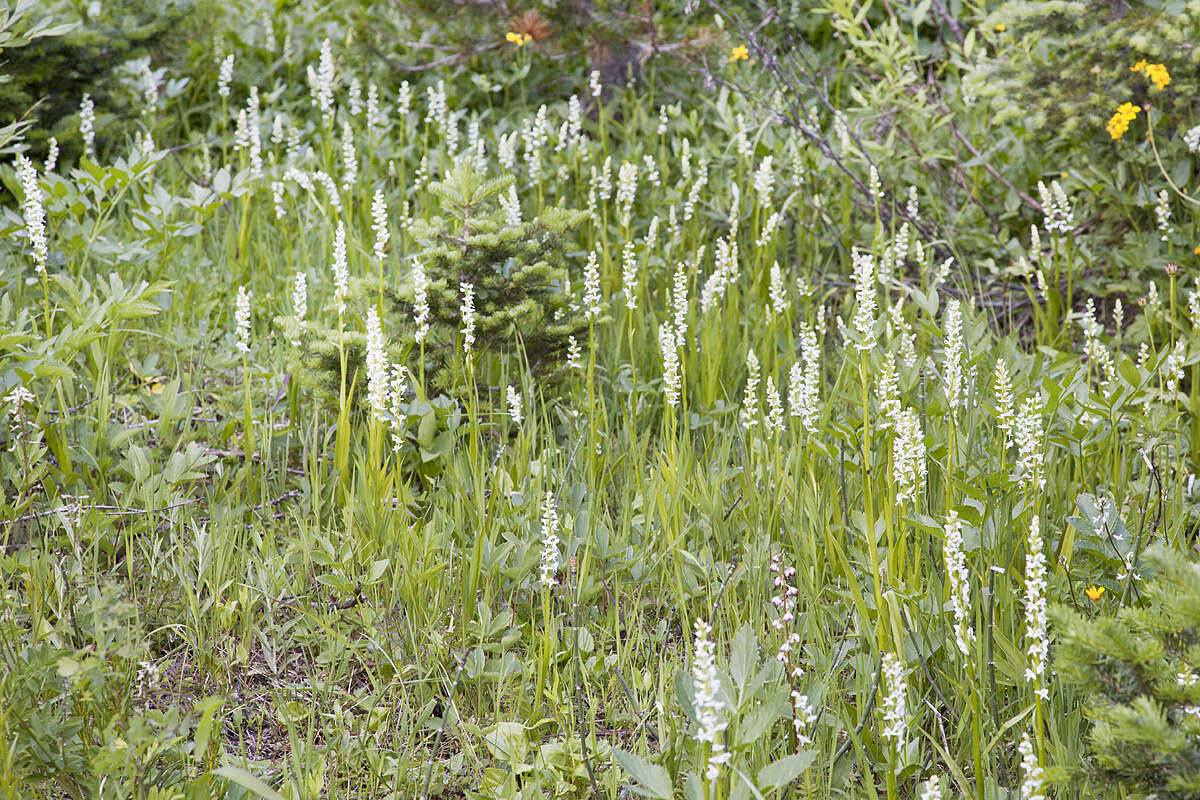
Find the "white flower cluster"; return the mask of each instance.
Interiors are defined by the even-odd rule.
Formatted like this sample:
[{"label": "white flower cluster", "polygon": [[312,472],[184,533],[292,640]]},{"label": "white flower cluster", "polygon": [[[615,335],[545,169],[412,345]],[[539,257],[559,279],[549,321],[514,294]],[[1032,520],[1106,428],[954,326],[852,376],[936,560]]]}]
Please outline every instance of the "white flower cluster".
[{"label": "white flower cluster", "polygon": [[996,405],[998,426],[1004,434],[1004,448],[1011,447],[1014,441],[1014,434],[1016,422],[1013,393],[1013,386],[1006,361],[1002,358],[997,361],[994,374],[995,378],[993,393]]},{"label": "white flower cluster", "polygon": [[720,301],[729,287],[735,282],[738,276],[738,247],[737,242],[732,236],[718,241],[715,248],[714,269],[701,289],[700,304],[702,312],[706,312]]},{"label": "white flower cluster", "polygon": [[522,396],[515,385],[509,385],[507,388],[507,400],[509,408],[509,415],[515,425],[520,426],[523,420]]},{"label": "white flower cluster", "polygon": [[543,506],[542,522],[543,547],[541,559],[541,574],[540,581],[544,587],[548,588],[556,583],[555,577],[558,567],[559,552],[558,554],[559,538],[557,534],[558,518],[555,502],[554,493],[548,490],[545,494]]},{"label": "white flower cluster", "polygon": [[960,301],[955,299],[948,302],[943,323],[944,330],[943,343],[944,364],[943,369],[943,386],[947,402],[952,415],[960,407],[965,405],[964,377],[963,362],[964,356],[963,319]]},{"label": "white flower cluster", "polygon": [[758,384],[760,377],[760,367],[758,359],[753,350],[748,350],[746,359],[747,377],[743,406],[741,413],[741,422],[744,428],[748,431],[752,430],[759,422]]},{"label": "white flower cluster", "polygon": [[463,345],[464,351],[469,361],[475,340],[475,321],[474,286],[468,282],[460,282],[460,289],[463,297],[460,309],[462,323]]},{"label": "white flower cluster", "polygon": [[664,370],[663,377],[663,388],[666,402],[672,409],[676,407],[680,399],[681,383],[679,348],[671,321],[665,321],[660,324],[659,331],[659,338]]},{"label": "white flower cluster", "polygon": [[638,270],[638,265],[633,243],[627,241],[623,248],[622,261],[622,280],[626,306],[629,311],[635,310],[637,306]]},{"label": "white flower cluster", "polygon": [[346,307],[345,301],[348,292],[349,276],[347,263],[346,234],[343,221],[339,220],[335,233],[335,237],[333,245],[333,278],[335,291],[334,295],[335,303],[339,316],[345,313]]},{"label": "white flower cluster", "polygon": [[235,57],[233,54],[229,54],[220,61],[218,73],[218,95],[223,98],[228,98],[230,94],[230,84],[232,79]]},{"label": "white flower cluster", "polygon": [[585,307],[586,315],[589,320],[597,320],[602,312],[602,298],[600,290],[600,281],[598,265],[598,257],[594,250],[589,253],[584,272],[584,284],[583,303]]},{"label": "white flower cluster", "polygon": [[705,620],[697,619],[695,625],[693,665],[693,680],[695,699],[695,707],[698,723],[696,739],[709,745],[709,757],[705,777],[711,783],[719,776],[721,766],[730,760],[731,753],[725,750],[721,736],[727,724],[723,717],[724,703],[718,696],[719,684],[716,668],[714,646],[710,638],[711,627]]},{"label": "white flower cluster", "polygon": [[907,502],[915,508],[919,492],[925,481],[927,470],[925,441],[920,425],[919,417],[912,408],[904,408],[898,415],[893,427],[893,471],[896,488],[896,502]]},{"label": "white flower cluster", "polygon": [[322,43],[318,68],[314,72],[310,64],[307,73],[314,104],[324,118],[326,126],[331,125],[334,111],[334,97],[335,69],[330,40],[326,38]]},{"label": "white flower cluster", "polygon": [[903,664],[896,654],[889,652],[882,655],[882,671],[886,689],[882,702],[882,712],[884,723],[882,735],[893,740],[898,750],[903,750],[908,722],[907,709],[907,689]]},{"label": "white flower cluster", "polygon": [[84,144],[84,156],[90,159],[95,157],[94,144],[95,106],[90,94],[85,93],[82,98],[80,109],[80,134]]},{"label": "white flower cluster", "polygon": [[1038,186],[1039,198],[1043,208],[1045,229],[1050,233],[1070,234],[1074,226],[1074,212],[1064,190],[1058,181],[1054,180],[1048,188],[1043,181],[1039,181]]},{"label": "white flower cluster", "polygon": [[820,350],[814,327],[807,323],[802,323],[799,332],[801,359],[793,364],[790,371],[789,392],[790,413],[794,417],[799,417],[802,426],[810,435],[817,430],[820,411],[819,404],[819,388],[821,379]]},{"label": "white flower cluster", "polygon": [[250,349],[251,294],[244,285],[239,287],[235,302],[236,348],[242,354],[248,353]]},{"label": "white flower cluster", "polygon": [[855,310],[853,318],[854,327],[858,334],[859,341],[855,345],[859,351],[868,351],[874,349],[877,343],[877,336],[875,328],[877,303],[876,286],[877,280],[876,263],[872,254],[855,248],[852,252],[852,256],[855,290]]},{"label": "white flower cluster", "polygon": [[430,313],[427,296],[428,281],[422,263],[414,256],[412,267],[412,277],[414,301],[414,310],[415,338],[418,343],[423,342],[429,331],[428,317]]},{"label": "white flower cluster", "polygon": [[1170,223],[1171,211],[1169,203],[1169,196],[1167,190],[1163,189],[1158,192],[1156,205],[1154,210],[1157,227],[1160,233],[1160,239],[1164,242],[1168,241],[1172,229]]},{"label": "white flower cluster", "polygon": [[1025,629],[1026,651],[1029,662],[1024,674],[1025,679],[1034,684],[1036,692],[1044,698],[1048,696],[1046,688],[1042,685],[1046,667],[1049,646],[1046,589],[1047,566],[1043,540],[1039,527],[1039,518],[1035,516],[1031,519],[1025,567]]},{"label": "white flower cluster", "polygon": [[521,225],[522,221],[521,207],[515,183],[510,185],[507,193],[501,196],[500,201],[501,207],[505,214],[506,222],[509,226],[515,227]]},{"label": "white flower cluster", "polygon": [[[299,329],[303,330],[306,324],[307,304],[307,274],[299,270],[295,275],[292,295],[293,307],[293,313],[297,320]],[[293,347],[299,345],[299,340],[292,340]]]},{"label": "white flower cluster", "polygon": [[1043,428],[1043,401],[1039,393],[1024,400],[1017,416],[1014,436],[1018,449],[1018,460],[1019,482],[1022,490],[1030,493],[1042,490],[1045,484],[1044,453],[1042,448]]},{"label": "white flower cluster", "polygon": [[15,161],[17,174],[24,195],[23,212],[26,230],[32,249],[36,271],[40,274],[45,274],[48,255],[47,239],[43,195],[36,170],[31,161],[23,154],[18,154]]},{"label": "white flower cluster", "polygon": [[385,342],[380,318],[376,306],[369,308],[366,324],[366,359],[368,404],[371,408],[373,417],[381,422],[385,422],[390,387],[389,364],[385,349]]},{"label": "white flower cluster", "polygon": [[1183,134],[1183,141],[1189,152],[1194,153],[1200,152],[1200,124],[1191,128]]},{"label": "white flower cluster", "polygon": [[971,615],[969,574],[963,549],[962,524],[955,510],[951,508],[944,525],[944,539],[943,552],[950,593],[950,604],[955,619],[954,630],[956,644],[961,654],[965,657],[970,655],[969,645],[975,640],[975,633],[970,624]]},{"label": "white flower cluster", "polygon": [[1039,763],[1027,732],[1019,744],[1018,751],[1022,757],[1021,765],[1024,776],[1020,790],[1021,800],[1045,800],[1043,781],[1043,769]]},{"label": "white flower cluster", "polygon": [[802,695],[795,688],[791,692],[791,698],[793,714],[793,728],[798,748],[806,748],[812,745],[811,729],[817,719],[816,710],[808,696]]},{"label": "white flower cluster", "polygon": [[374,234],[373,256],[377,262],[382,262],[386,253],[386,248],[390,238],[390,231],[388,225],[386,200],[382,191],[376,191],[373,196],[372,207],[372,227]]}]

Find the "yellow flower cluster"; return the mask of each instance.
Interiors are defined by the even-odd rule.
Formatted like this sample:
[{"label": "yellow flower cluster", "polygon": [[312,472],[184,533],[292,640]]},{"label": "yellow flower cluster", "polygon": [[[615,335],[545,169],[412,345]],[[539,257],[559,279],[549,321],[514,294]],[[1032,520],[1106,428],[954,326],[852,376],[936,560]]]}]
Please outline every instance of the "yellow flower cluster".
[{"label": "yellow flower cluster", "polygon": [[509,32],[506,36],[507,41],[519,47],[520,47],[532,40],[531,35],[514,32]]},{"label": "yellow flower cluster", "polygon": [[1129,102],[1124,102],[1117,110],[1107,123],[1106,128],[1113,140],[1119,140],[1127,130],[1130,124],[1137,116],[1140,112],[1140,108]]},{"label": "yellow flower cluster", "polygon": [[748,51],[747,47],[743,45],[740,45],[733,48],[730,55],[730,61],[732,62],[740,60],[748,60]]},{"label": "yellow flower cluster", "polygon": [[1146,60],[1142,59],[1137,62],[1134,66],[1130,68],[1131,71],[1143,73],[1160,90],[1164,89],[1170,82],[1170,76],[1168,71],[1163,64],[1149,64]]}]

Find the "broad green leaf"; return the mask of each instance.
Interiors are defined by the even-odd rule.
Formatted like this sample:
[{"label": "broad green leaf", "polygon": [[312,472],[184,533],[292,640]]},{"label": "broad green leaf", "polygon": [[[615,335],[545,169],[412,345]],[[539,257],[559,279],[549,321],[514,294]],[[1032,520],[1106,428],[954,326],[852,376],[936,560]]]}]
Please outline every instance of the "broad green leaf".
[{"label": "broad green leaf", "polygon": [[614,749],[613,753],[623,769],[639,784],[633,787],[633,791],[642,796],[654,798],[661,800],[671,800],[673,793],[672,783],[666,770],[660,766],[648,762],[635,755],[619,749]]},{"label": "broad green leaf", "polygon": [[816,758],[816,750],[807,750],[784,757],[767,765],[760,770],[757,776],[757,784],[760,789],[773,789],[787,785],[809,768]]},{"label": "broad green leaf", "polygon": [[284,797],[265,783],[242,768],[231,766],[225,766],[212,771],[214,775],[221,777],[267,800],[286,800]]}]

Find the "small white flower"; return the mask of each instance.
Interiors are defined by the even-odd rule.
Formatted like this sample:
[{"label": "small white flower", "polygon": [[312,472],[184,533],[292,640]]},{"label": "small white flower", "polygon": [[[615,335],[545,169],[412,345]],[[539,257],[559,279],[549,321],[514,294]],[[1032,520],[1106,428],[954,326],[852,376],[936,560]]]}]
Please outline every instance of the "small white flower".
[{"label": "small white flower", "polygon": [[1026,399],[1017,415],[1014,436],[1018,449],[1018,461],[1019,483],[1022,490],[1030,493],[1042,490],[1045,485],[1045,455],[1042,448],[1042,441],[1044,434],[1043,411],[1042,397],[1038,394]]},{"label": "small white flower", "polygon": [[232,79],[235,56],[233,54],[229,54],[222,59],[219,66],[218,79],[218,95],[223,98],[228,98],[230,93],[230,84]]},{"label": "small white flower", "polygon": [[236,347],[240,353],[245,354],[250,351],[251,298],[251,294],[244,285],[239,287],[235,303]]},{"label": "small white flower", "polygon": [[59,154],[59,145],[56,137],[51,136],[48,141],[47,154],[44,166],[44,172],[48,173],[53,171],[56,165]]},{"label": "small white flower", "polygon": [[515,385],[509,385],[507,388],[507,400],[509,408],[509,414],[514,424],[519,426],[523,422],[522,401],[522,397]]},{"label": "small white flower", "polygon": [[697,619],[695,623],[695,632],[693,662],[693,683],[697,721],[696,739],[709,745],[709,757],[705,777],[711,783],[719,776],[721,766],[729,761],[731,754],[725,750],[721,735],[727,724],[722,714],[726,704],[717,696],[720,689],[716,666],[714,647],[710,637],[711,628],[705,620]]},{"label": "small white flower", "polygon": [[470,358],[475,339],[475,323],[474,286],[468,282],[460,282],[460,289],[463,298],[460,308],[462,327],[464,353]]},{"label": "small white flower", "polygon": [[882,702],[882,713],[884,724],[882,735],[893,740],[895,746],[898,751],[903,751],[908,727],[907,702],[907,688],[903,664],[896,654],[890,652],[883,654],[882,671],[886,690]]},{"label": "small white flower", "polygon": [[343,170],[343,178],[342,185],[344,189],[350,190],[357,178],[358,170],[358,163],[353,131],[348,121],[343,121],[342,142]]},{"label": "small white flower", "polygon": [[1164,189],[1159,191],[1155,208],[1156,223],[1159,231],[1161,241],[1167,242],[1172,229],[1170,223],[1171,212],[1168,191]]},{"label": "small white flower", "polygon": [[1043,770],[1032,747],[1028,733],[1025,733],[1019,745],[1018,750],[1022,757],[1021,766],[1024,776],[1020,791],[1022,800],[1045,800],[1043,781]]},{"label": "small white flower", "polygon": [[501,197],[500,202],[506,217],[506,221],[509,226],[515,227],[522,224],[521,207],[515,184],[510,185],[507,194]]},{"label": "small white flower", "polygon": [[366,324],[366,350],[367,390],[368,404],[371,408],[373,417],[379,421],[384,423],[390,388],[389,365],[385,349],[385,342],[380,318],[376,306],[369,308]]},{"label": "small white flower", "polygon": [[43,196],[37,172],[32,163],[24,154],[18,154],[15,161],[17,174],[24,195],[23,210],[26,232],[32,248],[35,268],[39,274],[45,274],[48,255],[48,248],[43,200]]},{"label": "small white flower", "polygon": [[414,310],[415,338],[418,343],[423,342],[429,331],[428,321],[430,312],[427,296],[428,282],[422,263],[414,256],[412,262],[412,276],[414,300]]},{"label": "small white flower", "polygon": [[896,485],[896,502],[906,502],[915,508],[920,490],[924,484],[927,473],[925,441],[916,412],[910,408],[905,408],[899,412],[894,425],[893,448],[893,472]]},{"label": "small white flower", "polygon": [[638,285],[637,259],[632,242],[627,242],[623,248],[622,270],[623,286],[627,308],[631,311],[635,310],[637,306],[637,297],[636,293]]},{"label": "small white flower", "polygon": [[333,278],[335,291],[334,295],[336,307],[339,315],[344,314],[346,307],[345,301],[348,292],[349,276],[347,263],[346,234],[343,222],[339,220],[337,225],[333,247]]},{"label": "small white flower", "polygon": [[745,389],[743,405],[741,412],[741,421],[743,428],[749,431],[758,425],[759,419],[759,404],[757,390],[758,386],[760,365],[756,355],[753,350],[749,350],[746,359],[746,366],[748,374]]},{"label": "small white flower", "polygon": [[373,194],[372,209],[374,240],[373,254],[377,262],[382,262],[385,257],[387,245],[390,239],[390,231],[388,225],[386,200],[382,191],[377,191]]},{"label": "small white flower", "polygon": [[776,433],[782,433],[784,429],[784,413],[783,404],[773,376],[766,376],[766,397],[767,403],[766,428]]},{"label": "small white flower", "polygon": [[306,326],[307,303],[307,274],[302,271],[298,271],[295,276],[292,296],[293,304],[293,312],[298,322],[299,327],[302,329]]},{"label": "small white flower", "polygon": [[1039,528],[1039,518],[1035,516],[1031,519],[1025,567],[1025,587],[1024,596],[1025,618],[1025,639],[1028,665],[1024,673],[1024,678],[1034,684],[1035,692],[1045,698],[1048,691],[1043,685],[1049,646],[1046,589],[1046,577],[1047,571],[1043,540]]},{"label": "small white flower", "polygon": [[971,625],[970,591],[969,574],[963,549],[962,525],[954,509],[951,509],[944,526],[944,542],[943,551],[950,594],[950,605],[955,618],[954,627],[956,644],[961,654],[965,657],[970,655],[969,645],[975,641],[975,633]]},{"label": "small white flower", "polygon": [[669,321],[665,321],[660,324],[659,331],[660,348],[664,364],[663,384],[665,399],[670,408],[675,408],[679,402],[681,382],[678,346],[673,328]]},{"label": "small white flower", "polygon": [[947,305],[944,320],[943,353],[944,357],[943,370],[943,386],[948,406],[952,415],[959,407],[965,407],[966,401],[964,366],[965,348],[963,333],[963,319],[960,301],[954,298]]},{"label": "small white flower", "polygon": [[541,522],[542,526],[543,547],[541,561],[541,576],[540,581],[544,587],[548,588],[555,585],[559,555],[558,548],[560,540],[557,534],[557,529],[559,524],[553,491],[547,491],[544,498],[542,518]]},{"label": "small white flower", "polygon": [[84,144],[84,156],[90,159],[95,157],[94,145],[95,106],[90,94],[85,93],[82,98],[80,109],[80,134]]}]

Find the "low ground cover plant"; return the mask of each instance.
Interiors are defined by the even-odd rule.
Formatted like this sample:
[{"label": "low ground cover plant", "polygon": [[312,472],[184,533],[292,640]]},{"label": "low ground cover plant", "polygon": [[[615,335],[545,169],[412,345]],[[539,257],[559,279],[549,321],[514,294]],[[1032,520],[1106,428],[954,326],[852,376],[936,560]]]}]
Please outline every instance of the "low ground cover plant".
[{"label": "low ground cover plant", "polygon": [[[0,251],[0,794],[15,797],[509,798],[1184,797],[1194,790],[1196,457],[1200,441],[1200,310],[1193,180],[1195,55],[1184,44],[1196,9],[1140,7],[1126,48],[1104,45],[1087,3],[683,3],[514,8],[487,3],[441,19],[430,4],[258,4],[187,8],[174,31],[143,21],[122,42],[130,58],[72,91],[71,112],[5,128]],[[5,54],[36,36],[72,46],[125,11],[21,2],[0,23]],[[981,75],[1023,86],[1051,64],[1091,87],[1035,120],[1022,120]],[[1075,25],[1097,62],[1065,65],[1061,38]],[[1039,36],[1037,70],[1024,74],[1021,54]]]}]

